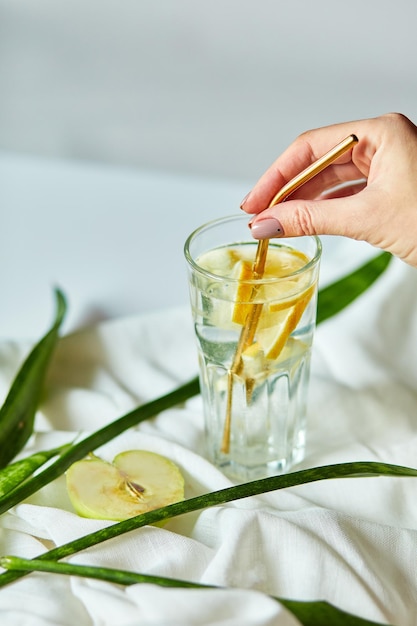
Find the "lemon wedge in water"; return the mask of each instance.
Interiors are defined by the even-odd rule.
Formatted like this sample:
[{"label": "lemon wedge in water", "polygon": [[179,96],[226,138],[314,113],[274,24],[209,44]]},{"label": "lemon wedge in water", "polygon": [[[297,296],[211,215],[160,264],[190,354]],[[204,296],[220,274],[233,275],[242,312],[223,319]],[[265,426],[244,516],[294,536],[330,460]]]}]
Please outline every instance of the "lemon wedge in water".
[{"label": "lemon wedge in water", "polygon": [[253,262],[245,258],[236,263],[234,274],[238,276],[239,282],[236,293],[236,302],[233,309],[232,321],[243,326],[254,306],[260,305],[262,309],[257,323],[256,338],[256,346],[260,347],[267,359],[274,360],[278,358],[288,339],[298,325],[315,289],[315,284],[311,284],[311,277],[309,272],[297,274],[297,270],[301,269],[308,262],[308,258],[300,252],[292,249],[283,247],[269,250],[263,277],[264,281],[260,286],[254,281]]}]

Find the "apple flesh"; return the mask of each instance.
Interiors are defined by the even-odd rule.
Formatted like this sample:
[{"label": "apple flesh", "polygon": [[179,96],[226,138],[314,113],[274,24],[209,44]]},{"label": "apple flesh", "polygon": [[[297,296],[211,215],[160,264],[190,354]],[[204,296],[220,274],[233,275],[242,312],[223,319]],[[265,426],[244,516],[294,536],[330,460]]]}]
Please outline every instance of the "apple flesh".
[{"label": "apple flesh", "polygon": [[121,521],[142,513],[165,506],[184,499],[184,480],[178,467],[169,459],[161,455],[143,450],[130,450],[118,454],[111,464],[93,454],[83,460],[75,462],[66,472],[66,484],[69,497],[77,514],[83,517],[115,521]]}]

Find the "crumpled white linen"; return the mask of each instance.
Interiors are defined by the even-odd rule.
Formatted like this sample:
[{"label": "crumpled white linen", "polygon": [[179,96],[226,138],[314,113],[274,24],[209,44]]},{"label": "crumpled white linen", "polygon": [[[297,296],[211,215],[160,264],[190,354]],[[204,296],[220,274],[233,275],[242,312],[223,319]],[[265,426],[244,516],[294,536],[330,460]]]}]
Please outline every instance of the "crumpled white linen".
[{"label": "crumpled white linen", "polygon": [[[148,584],[120,587],[93,580],[34,573],[0,590],[0,623],[37,626],[77,624],[81,626],[186,625],[296,626],[299,622],[269,595],[302,600],[325,599],[348,612],[383,623],[405,626],[415,625],[417,609],[417,512],[415,479],[383,477],[325,481],[254,497],[169,520],[163,528],[150,526],[108,541],[70,558],[70,562],[120,568],[220,586],[228,589],[167,589]],[[383,277],[363,296],[341,314],[317,328],[310,388],[307,454],[299,468],[357,460],[375,460],[417,467],[417,272],[395,259]],[[77,434],[91,432],[141,404],[167,392],[197,374],[197,360],[189,309],[168,310],[109,322],[61,338],[50,372],[47,393],[37,417],[36,432],[24,454],[73,440]],[[122,449],[143,448],[165,454],[180,466],[185,478],[187,498],[233,484],[205,459],[201,400],[198,396],[143,423],[103,446],[97,453],[109,460]],[[0,553],[30,557],[106,526],[108,522],[80,518],[73,512],[62,477],[0,517]],[[0,344],[0,392],[4,394],[29,345],[11,341]]]}]

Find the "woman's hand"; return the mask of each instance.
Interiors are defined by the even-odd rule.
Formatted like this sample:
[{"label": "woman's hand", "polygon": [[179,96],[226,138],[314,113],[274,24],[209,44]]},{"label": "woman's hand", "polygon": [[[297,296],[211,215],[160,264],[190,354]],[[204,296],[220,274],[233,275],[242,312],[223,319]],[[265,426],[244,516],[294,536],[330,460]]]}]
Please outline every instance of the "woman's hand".
[{"label": "woman's hand", "polygon": [[[254,239],[320,234],[340,235],[367,242],[392,253],[417,268],[417,127],[404,115],[393,113],[372,119],[343,123],[309,131],[299,136],[265,173],[242,203],[242,210],[255,215],[250,224]],[[282,186],[351,133],[357,135],[359,142],[346,154],[294,193],[284,202],[267,209],[272,199]]]}]

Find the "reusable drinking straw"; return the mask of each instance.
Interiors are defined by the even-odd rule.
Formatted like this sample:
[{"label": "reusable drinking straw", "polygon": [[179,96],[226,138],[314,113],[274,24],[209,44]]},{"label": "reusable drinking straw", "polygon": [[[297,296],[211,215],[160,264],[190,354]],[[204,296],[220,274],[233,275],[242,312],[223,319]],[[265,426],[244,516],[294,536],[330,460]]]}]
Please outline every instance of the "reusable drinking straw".
[{"label": "reusable drinking straw", "polygon": [[[247,347],[252,344],[262,309],[263,303],[253,303],[249,310],[242,329],[232,365],[228,373],[226,413],[221,450],[224,454],[229,452],[231,423],[233,376],[241,369],[242,354]],[[351,134],[321,157],[284,185],[271,201],[268,208],[286,200],[292,193],[321,172],[356,144],[358,140],[357,135]],[[268,238],[259,241],[252,271],[254,281],[262,278],[264,272],[269,242]],[[257,285],[253,285],[250,301],[254,299],[257,289]]]}]

